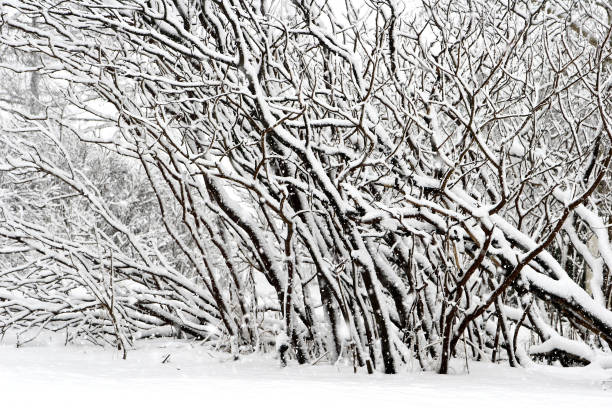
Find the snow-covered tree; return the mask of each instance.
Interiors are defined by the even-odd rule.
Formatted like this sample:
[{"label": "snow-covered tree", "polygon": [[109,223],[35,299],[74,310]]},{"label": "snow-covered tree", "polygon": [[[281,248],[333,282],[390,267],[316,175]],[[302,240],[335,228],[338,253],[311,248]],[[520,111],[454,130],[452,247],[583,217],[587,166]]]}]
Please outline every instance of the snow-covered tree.
[{"label": "snow-covered tree", "polygon": [[447,373],[449,358],[506,359],[510,365],[528,364],[534,359],[560,360],[565,365],[609,360],[612,343],[612,248],[609,241],[609,166],[612,155],[611,87],[612,7],[598,1],[371,1],[331,5],[326,1],[156,0],[0,0],[2,19],[0,38],[4,48],[31,59],[2,61],[1,69],[36,76],[38,93],[28,106],[2,101],[3,128],[0,137],[1,202],[0,293],[3,327],[62,329],[68,327],[97,341],[110,340],[125,349],[134,338],[149,335],[213,336],[234,352],[275,344],[303,363],[327,355],[331,361],[353,357],[356,365],[391,373],[415,358],[423,368]]}]

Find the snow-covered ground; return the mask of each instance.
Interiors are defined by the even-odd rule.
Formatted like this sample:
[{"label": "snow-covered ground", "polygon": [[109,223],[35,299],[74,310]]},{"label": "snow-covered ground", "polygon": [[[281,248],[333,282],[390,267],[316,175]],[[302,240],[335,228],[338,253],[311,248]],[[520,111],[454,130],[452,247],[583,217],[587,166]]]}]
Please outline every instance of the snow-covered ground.
[{"label": "snow-covered ground", "polygon": [[119,351],[89,346],[29,345],[19,348],[6,344],[0,345],[0,403],[2,407],[214,407],[338,407],[371,406],[375,408],[403,406],[426,407],[512,407],[516,408],[539,407],[612,407],[612,382],[605,391],[603,381],[612,377],[612,371],[589,367],[583,368],[536,367],[527,369],[480,363],[470,363],[470,374],[463,373],[463,365],[457,361],[454,375],[441,376],[433,373],[407,372],[395,376],[354,374],[351,366],[344,365],[290,366],[281,370],[275,358],[260,355],[246,356],[235,362],[227,356],[210,352],[205,347],[177,341],[151,341],[140,344],[123,362]]}]

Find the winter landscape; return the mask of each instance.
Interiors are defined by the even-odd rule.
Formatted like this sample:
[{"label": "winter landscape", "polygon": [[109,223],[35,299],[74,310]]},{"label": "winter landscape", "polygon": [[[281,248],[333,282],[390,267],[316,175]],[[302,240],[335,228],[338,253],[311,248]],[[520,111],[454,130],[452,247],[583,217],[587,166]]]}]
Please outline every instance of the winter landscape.
[{"label": "winter landscape", "polygon": [[591,0],[0,0],[0,385],[2,406],[283,406],[505,406],[612,407],[612,2]]}]

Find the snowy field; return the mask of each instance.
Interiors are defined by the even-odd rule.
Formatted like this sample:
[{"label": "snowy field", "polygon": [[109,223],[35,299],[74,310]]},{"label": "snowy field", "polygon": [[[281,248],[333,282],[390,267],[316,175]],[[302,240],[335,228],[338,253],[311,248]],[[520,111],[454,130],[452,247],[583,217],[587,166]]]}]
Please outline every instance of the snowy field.
[{"label": "snowy field", "polygon": [[213,407],[324,407],[373,406],[377,408],[401,406],[442,407],[590,407],[612,407],[612,383],[606,388],[606,379],[612,377],[612,370],[591,367],[581,368],[537,367],[515,369],[483,363],[470,363],[470,374],[463,373],[464,367],[455,360],[455,374],[442,376],[433,373],[407,372],[395,376],[354,374],[351,366],[298,366],[294,363],[284,369],[279,368],[278,361],[269,356],[248,356],[234,362],[227,356],[212,353],[203,347],[179,342],[144,342],[123,361],[118,351],[90,346],[29,345],[18,349],[8,344],[0,345],[0,377],[2,407],[178,407],[182,406]]}]

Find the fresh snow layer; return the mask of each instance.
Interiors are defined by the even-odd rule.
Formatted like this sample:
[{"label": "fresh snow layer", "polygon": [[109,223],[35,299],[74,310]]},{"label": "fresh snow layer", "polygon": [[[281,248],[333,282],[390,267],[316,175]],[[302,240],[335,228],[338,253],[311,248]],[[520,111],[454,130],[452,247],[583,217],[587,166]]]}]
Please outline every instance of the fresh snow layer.
[{"label": "fresh snow layer", "polygon": [[2,407],[205,407],[371,407],[419,406],[424,407],[590,407],[612,407],[612,382],[608,383],[612,370],[591,367],[569,368],[538,366],[527,369],[487,363],[470,363],[468,375],[463,361],[453,361],[453,374],[444,376],[433,373],[407,372],[392,376],[377,374],[368,376],[363,370],[354,375],[352,365],[342,364],[333,367],[324,362],[314,366],[299,366],[292,360],[287,368],[280,369],[278,360],[268,355],[242,356],[237,362],[227,355],[209,351],[207,347],[182,341],[144,341],[122,361],[119,351],[91,346],[27,345],[20,348],[6,344],[0,345],[0,372]]}]

